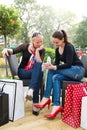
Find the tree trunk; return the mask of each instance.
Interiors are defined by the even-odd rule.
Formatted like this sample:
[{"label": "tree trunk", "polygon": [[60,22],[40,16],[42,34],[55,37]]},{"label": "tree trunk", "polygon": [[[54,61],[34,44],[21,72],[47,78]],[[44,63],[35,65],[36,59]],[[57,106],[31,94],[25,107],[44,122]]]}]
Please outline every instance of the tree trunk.
[{"label": "tree trunk", "polygon": [[[6,78],[8,76],[8,72],[7,65],[7,59],[5,60],[6,66]],[[5,47],[6,49],[7,45],[7,39],[6,35],[4,35]]]}]

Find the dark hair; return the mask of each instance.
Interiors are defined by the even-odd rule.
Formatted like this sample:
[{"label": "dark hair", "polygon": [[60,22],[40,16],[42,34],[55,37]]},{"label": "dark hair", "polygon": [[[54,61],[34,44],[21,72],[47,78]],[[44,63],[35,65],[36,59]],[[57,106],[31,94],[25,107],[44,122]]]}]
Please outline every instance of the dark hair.
[{"label": "dark hair", "polygon": [[39,36],[37,35],[42,35],[41,32],[35,32],[32,34],[32,38]]},{"label": "dark hair", "polygon": [[61,40],[63,39],[61,38],[64,38],[64,42],[68,42],[68,40],[66,32],[63,30],[61,30],[57,31],[59,30],[55,31],[52,35],[53,38],[57,38]]}]

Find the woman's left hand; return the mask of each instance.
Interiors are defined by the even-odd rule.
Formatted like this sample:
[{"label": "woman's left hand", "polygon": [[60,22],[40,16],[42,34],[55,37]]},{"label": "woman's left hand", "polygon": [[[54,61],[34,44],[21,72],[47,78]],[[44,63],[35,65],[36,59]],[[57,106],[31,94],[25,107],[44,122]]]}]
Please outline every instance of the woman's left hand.
[{"label": "woman's left hand", "polygon": [[43,67],[44,69],[48,69],[49,71],[49,69],[56,70],[57,69],[56,66],[53,65],[49,63],[43,63]]},{"label": "woman's left hand", "polygon": [[44,49],[44,45],[41,45],[40,47],[36,49],[36,51],[40,51],[40,50]]}]

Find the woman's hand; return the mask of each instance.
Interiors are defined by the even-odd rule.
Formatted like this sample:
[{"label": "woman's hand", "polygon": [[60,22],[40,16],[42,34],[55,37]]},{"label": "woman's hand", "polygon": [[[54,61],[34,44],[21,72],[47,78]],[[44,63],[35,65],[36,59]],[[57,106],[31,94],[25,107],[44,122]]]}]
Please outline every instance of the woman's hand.
[{"label": "woman's hand", "polygon": [[58,68],[56,66],[51,64],[52,63],[43,63],[42,65],[44,69],[46,69],[51,70],[49,69],[53,70],[56,70]]},{"label": "woman's hand", "polygon": [[6,58],[8,56],[10,56],[8,55],[13,53],[13,51],[14,50],[10,49],[5,48],[5,50],[4,48],[2,52],[3,58]]},{"label": "woman's hand", "polygon": [[40,51],[40,50],[44,49],[44,45],[41,45],[40,47],[36,49],[36,51]]}]

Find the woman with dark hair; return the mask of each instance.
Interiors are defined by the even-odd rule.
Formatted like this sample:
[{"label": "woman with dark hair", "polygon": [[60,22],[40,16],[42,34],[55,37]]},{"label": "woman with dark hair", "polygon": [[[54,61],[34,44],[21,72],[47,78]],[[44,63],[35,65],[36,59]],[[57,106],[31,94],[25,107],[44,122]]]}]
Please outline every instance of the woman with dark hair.
[{"label": "woman with dark hair", "polygon": [[53,105],[52,112],[49,114],[45,115],[46,118],[55,118],[57,114],[63,110],[62,106],[60,106],[60,99],[61,83],[60,85],[61,80],[68,80],[66,81],[73,80],[79,81],[84,77],[84,73],[85,71],[82,63],[78,57],[75,50],[73,45],[68,41],[66,32],[63,30],[59,30],[61,31],[55,31],[52,36],[52,41],[55,47],[56,47],[55,52],[55,63],[53,64],[48,63],[44,63],[43,66],[46,69],[48,69],[47,80],[46,85],[46,89],[44,93],[44,95],[41,102],[39,104],[35,104],[35,107],[39,108],[43,108],[47,105],[50,106],[51,101],[50,99],[51,91],[53,88]]},{"label": "woman with dark hair", "polygon": [[33,105],[32,110],[33,108],[32,112],[34,115],[38,115],[39,113],[39,109],[34,106],[34,104],[39,102],[39,89],[41,88],[42,84],[43,73],[42,70],[42,63],[44,58],[45,50],[43,44],[43,37],[41,33],[39,32],[34,32],[32,35],[31,39],[31,43],[29,44],[22,44],[18,46],[18,47],[14,49],[10,49],[6,48],[2,51],[3,57],[5,57],[11,54],[16,54],[21,52],[22,54],[22,59],[18,69],[18,75],[20,79],[31,79],[31,83],[30,81],[28,92],[27,90],[26,100],[33,100]]}]

